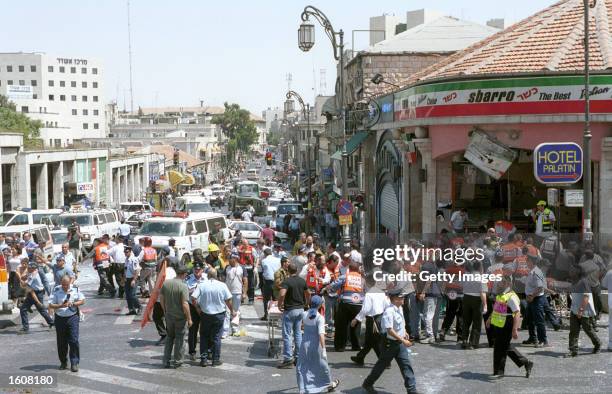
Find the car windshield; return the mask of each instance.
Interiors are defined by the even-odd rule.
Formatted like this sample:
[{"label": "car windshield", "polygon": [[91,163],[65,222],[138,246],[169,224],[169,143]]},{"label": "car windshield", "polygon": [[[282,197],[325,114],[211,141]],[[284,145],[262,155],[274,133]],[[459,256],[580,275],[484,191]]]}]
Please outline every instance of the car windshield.
[{"label": "car windshield", "polygon": [[268,206],[272,207],[277,206],[279,205],[280,201],[269,200],[268,202]]},{"label": "car windshield", "polygon": [[53,240],[53,243],[57,245],[58,244],[62,244],[66,242],[68,242],[68,233],[66,232],[62,232],[58,233],[51,233],[51,236]]},{"label": "car windshield", "polygon": [[59,227],[69,227],[72,223],[74,219],[79,226],[89,226],[93,225],[92,216],[90,215],[60,215],[57,219]]},{"label": "car windshield", "polygon": [[121,210],[129,212],[134,212],[139,211],[143,209],[143,205],[141,204],[121,204]]},{"label": "car windshield", "polygon": [[8,213],[3,213],[0,217],[0,226],[5,226],[15,215],[16,214]]},{"label": "car windshield", "polygon": [[234,223],[232,226],[233,230],[248,231],[259,231],[259,227],[256,225],[252,223]]},{"label": "car windshield", "polygon": [[303,210],[302,206],[298,204],[286,204],[282,205],[278,205],[277,213],[280,215],[291,214],[300,214],[304,211]]},{"label": "car windshield", "polygon": [[239,196],[240,195],[258,195],[259,194],[258,185],[254,184],[242,184],[237,187]]},{"label": "car windshield", "polygon": [[211,212],[212,208],[209,203],[188,203],[190,204],[186,204],[186,210],[192,212]]},{"label": "car windshield", "polygon": [[140,235],[157,236],[182,236],[183,234],[184,227],[181,222],[169,222],[147,221],[143,225],[140,231]]}]

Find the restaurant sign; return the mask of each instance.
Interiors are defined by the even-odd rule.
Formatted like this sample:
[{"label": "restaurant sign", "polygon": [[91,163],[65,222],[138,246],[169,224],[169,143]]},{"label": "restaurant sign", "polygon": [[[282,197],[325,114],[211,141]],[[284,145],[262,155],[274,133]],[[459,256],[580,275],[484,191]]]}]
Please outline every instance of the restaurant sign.
[{"label": "restaurant sign", "polygon": [[[557,76],[553,77],[534,77],[493,79],[457,82],[435,83],[413,87],[396,93],[394,105],[396,121],[434,117],[518,115],[559,114],[578,114],[584,112],[584,78],[576,76]],[[612,75],[597,75],[590,77],[591,113],[612,113]]]}]

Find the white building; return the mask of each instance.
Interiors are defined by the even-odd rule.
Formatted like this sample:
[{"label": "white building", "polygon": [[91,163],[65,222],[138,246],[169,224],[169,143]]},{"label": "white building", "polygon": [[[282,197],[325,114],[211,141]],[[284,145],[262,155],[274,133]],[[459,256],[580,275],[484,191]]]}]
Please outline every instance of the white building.
[{"label": "white building", "polygon": [[46,146],[62,147],[70,145],[76,140],[84,138],[101,138],[106,136],[105,108],[103,90],[103,76],[101,64],[93,59],[51,56],[43,53],[0,53],[0,94],[6,95],[15,104],[18,112],[27,113],[30,118],[40,120],[43,124],[40,137]]}]

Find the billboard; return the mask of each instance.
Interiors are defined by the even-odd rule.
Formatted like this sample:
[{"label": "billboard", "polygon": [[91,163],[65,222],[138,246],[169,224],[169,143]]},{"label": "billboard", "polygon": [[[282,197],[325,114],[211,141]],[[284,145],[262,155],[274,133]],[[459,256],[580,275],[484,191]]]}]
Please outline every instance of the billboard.
[{"label": "billboard", "polygon": [[470,142],[465,152],[464,157],[476,167],[488,175],[497,180],[503,176],[517,156],[516,152],[498,141],[494,140],[485,133],[480,131],[472,131],[470,138]]},{"label": "billboard", "polygon": [[27,86],[13,85],[8,85],[6,89],[6,96],[10,99],[33,99],[33,87],[28,85]]}]

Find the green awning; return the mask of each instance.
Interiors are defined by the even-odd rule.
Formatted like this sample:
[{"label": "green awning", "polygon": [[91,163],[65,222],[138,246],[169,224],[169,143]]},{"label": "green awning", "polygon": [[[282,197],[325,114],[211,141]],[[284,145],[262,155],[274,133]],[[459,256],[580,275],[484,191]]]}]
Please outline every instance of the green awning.
[{"label": "green awning", "polygon": [[[354,153],[368,136],[368,132],[363,131],[355,133],[347,142],[346,145],[347,154],[350,155]],[[331,159],[338,160],[342,160],[342,149],[337,150],[331,157]]]}]

